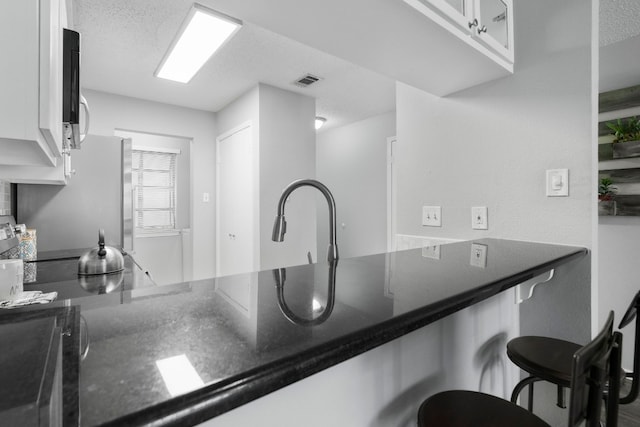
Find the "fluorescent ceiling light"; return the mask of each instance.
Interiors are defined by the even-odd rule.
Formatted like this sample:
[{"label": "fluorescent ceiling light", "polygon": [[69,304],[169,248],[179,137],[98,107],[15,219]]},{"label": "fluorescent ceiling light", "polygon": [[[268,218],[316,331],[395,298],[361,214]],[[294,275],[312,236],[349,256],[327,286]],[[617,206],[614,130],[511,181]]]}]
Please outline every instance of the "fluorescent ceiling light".
[{"label": "fluorescent ceiling light", "polygon": [[321,128],[324,124],[326,122],[326,118],[317,116],[319,117],[315,117],[315,129],[317,130]]},{"label": "fluorescent ceiling light", "polygon": [[157,366],[168,390],[172,397],[181,394],[194,390],[203,386],[204,382],[197,373],[195,369],[188,359],[185,354],[156,361]]},{"label": "fluorescent ceiling light", "polygon": [[242,22],[231,17],[194,3],[181,28],[155,74],[158,77],[184,83],[188,82],[217,50],[241,28]]}]

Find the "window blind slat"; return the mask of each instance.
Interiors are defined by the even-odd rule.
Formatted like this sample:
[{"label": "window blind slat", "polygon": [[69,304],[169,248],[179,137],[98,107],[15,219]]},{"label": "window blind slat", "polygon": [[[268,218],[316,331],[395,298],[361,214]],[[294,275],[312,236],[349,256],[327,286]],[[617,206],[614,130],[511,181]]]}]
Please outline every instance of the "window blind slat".
[{"label": "window blind slat", "polygon": [[170,172],[149,171],[145,170],[142,176],[142,185],[147,186],[162,186],[166,187],[169,186],[173,186],[173,178]]},{"label": "window blind slat", "polygon": [[172,153],[136,150],[134,149],[132,155],[133,164],[132,181],[136,191],[135,206],[135,226],[146,230],[157,229],[175,229],[176,204],[176,193],[175,189],[176,179],[176,153]]}]

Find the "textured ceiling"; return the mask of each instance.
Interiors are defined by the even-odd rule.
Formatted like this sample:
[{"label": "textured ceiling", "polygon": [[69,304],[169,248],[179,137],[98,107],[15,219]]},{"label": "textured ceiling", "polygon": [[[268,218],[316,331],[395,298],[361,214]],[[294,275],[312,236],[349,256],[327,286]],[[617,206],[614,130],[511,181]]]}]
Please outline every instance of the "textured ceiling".
[{"label": "textured ceiling", "polygon": [[[240,31],[218,52],[208,62],[188,85],[155,78],[153,74],[190,8],[191,0],[75,0],[72,18],[76,29],[82,34],[82,87],[91,89],[208,111],[217,111],[252,87],[261,82],[316,98],[317,114],[327,117],[327,129],[393,110],[395,106],[395,84],[392,80],[246,22]],[[324,79],[305,90],[296,86],[292,82],[307,73],[319,76]],[[199,0],[201,4],[215,8],[215,0]]]},{"label": "textured ceiling", "polygon": [[[316,99],[317,114],[328,118],[327,129],[395,109],[395,88],[392,80],[259,27],[248,22],[203,68],[190,83],[185,85],[155,78],[153,74],[192,4],[192,0],[74,0],[73,23],[82,34],[83,87],[128,96],[208,111],[217,111],[259,82],[308,95]],[[629,43],[640,34],[640,0],[600,0],[600,45],[609,49],[621,42]],[[318,83],[304,90],[291,83],[308,72],[324,78]],[[199,0],[203,4],[216,9],[216,0]],[[606,86],[607,74],[605,69],[601,74],[601,83]],[[611,80],[621,80],[616,74]]]},{"label": "textured ceiling", "polygon": [[640,62],[638,58],[640,54],[640,0],[600,0],[600,29],[599,36],[600,40],[599,63],[599,92],[611,91],[640,84]]},{"label": "textured ceiling", "polygon": [[599,26],[600,30],[599,36],[600,42],[600,46],[605,46],[622,41],[640,34],[640,0],[600,0]]}]

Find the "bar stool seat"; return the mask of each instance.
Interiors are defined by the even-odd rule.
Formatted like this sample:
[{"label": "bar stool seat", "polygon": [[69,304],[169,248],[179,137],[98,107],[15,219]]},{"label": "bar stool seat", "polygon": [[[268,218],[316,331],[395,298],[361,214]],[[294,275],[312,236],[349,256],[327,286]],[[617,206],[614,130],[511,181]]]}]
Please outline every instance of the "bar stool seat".
[{"label": "bar stool seat", "polygon": [[418,427],[424,427],[446,426],[451,427],[548,427],[551,426],[530,412],[501,398],[478,392],[456,390],[439,393],[424,401],[420,407],[418,415]]},{"label": "bar stool seat", "polygon": [[518,383],[514,389],[511,398],[512,403],[516,403],[520,393],[526,386],[530,387],[529,392],[528,407],[529,411],[533,411],[533,383],[542,380],[547,381],[558,386],[557,397],[557,407],[566,408],[564,389],[569,387],[571,378],[572,360],[573,355],[581,346],[575,343],[554,338],[534,336],[522,336],[509,341],[507,345],[507,355],[512,362],[530,375]]},{"label": "bar stool seat", "polygon": [[[606,383],[613,396],[617,396],[619,391],[619,378],[622,336],[619,332],[613,332],[613,312],[610,312],[604,326],[597,336],[588,344],[577,349],[571,359],[569,386],[571,391],[568,415],[568,426],[573,427],[582,426],[595,427],[600,425],[602,405],[601,400]],[[452,390],[435,394],[423,401],[418,412],[418,427],[549,427],[550,425],[529,411],[509,401],[480,392],[460,390]],[[618,399],[606,399],[606,426],[617,426],[618,406]]]},{"label": "bar stool seat", "polygon": [[[557,399],[557,406],[565,408],[564,388],[568,388],[570,384],[573,354],[582,346],[572,342],[548,337],[530,336],[522,336],[511,340],[507,344],[507,356],[515,364],[530,375],[518,383],[512,392],[511,401],[516,403],[520,393],[525,387],[529,386],[528,410],[533,411],[533,384],[538,381],[546,381],[558,386]],[[640,381],[640,320],[637,316],[637,311],[640,306],[640,292],[638,292],[632,300],[618,328],[622,329],[636,319],[636,332],[634,346],[634,372],[627,374],[621,370],[620,376],[623,380],[627,376],[632,379],[631,391],[626,395],[620,398],[620,403],[626,404],[634,401],[638,396]]]},{"label": "bar stool seat", "polygon": [[507,355],[516,365],[530,374],[547,381],[569,387],[571,378],[572,356],[581,346],[575,343],[553,338],[534,336],[525,336],[512,339],[507,345]]}]

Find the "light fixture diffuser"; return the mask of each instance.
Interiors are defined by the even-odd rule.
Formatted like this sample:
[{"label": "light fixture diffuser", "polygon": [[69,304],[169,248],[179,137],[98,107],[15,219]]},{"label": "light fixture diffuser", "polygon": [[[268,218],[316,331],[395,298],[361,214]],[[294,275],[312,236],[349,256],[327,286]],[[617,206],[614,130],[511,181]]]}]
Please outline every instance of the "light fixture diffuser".
[{"label": "light fixture diffuser", "polygon": [[215,52],[241,28],[243,22],[198,4],[194,3],[181,27],[168,52],[161,62],[159,67],[155,73],[157,77],[187,84],[192,78]]}]

